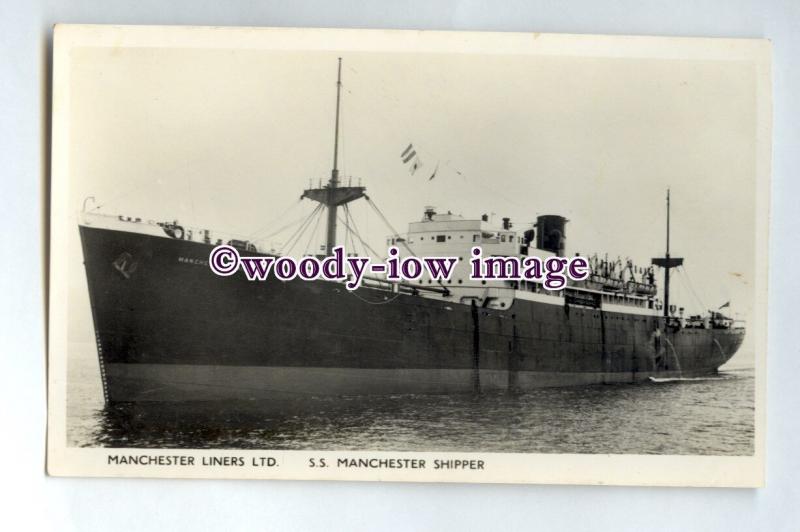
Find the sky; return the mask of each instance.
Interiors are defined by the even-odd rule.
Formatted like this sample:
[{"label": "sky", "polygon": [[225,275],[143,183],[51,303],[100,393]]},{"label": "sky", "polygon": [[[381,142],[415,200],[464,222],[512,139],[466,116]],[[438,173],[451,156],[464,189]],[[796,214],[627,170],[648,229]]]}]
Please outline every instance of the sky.
[{"label": "sky", "polygon": [[[74,49],[71,66],[70,139],[69,158],[71,226],[70,303],[76,317],[70,324],[70,339],[84,341],[93,337],[77,230],[77,215],[86,196],[94,196],[100,212],[160,220],[180,220],[183,225],[261,237],[313,211],[314,203],[298,200],[303,189],[329,177],[332,163],[337,56],[343,59],[340,169],[344,179],[365,184],[369,195],[399,232],[421,218],[425,205],[477,219],[482,214],[509,218],[522,231],[541,213],[567,216],[567,252],[629,257],[641,266],[665,252],[665,190],[672,189],[671,253],[685,258],[686,274],[675,274],[671,299],[692,313],[718,307],[730,299],[733,313],[748,320],[753,314],[755,252],[756,74],[751,62],[485,54],[329,52],[117,47]],[[390,231],[363,201],[350,205],[363,237],[380,252]],[[412,176],[399,156],[410,142],[416,147],[423,167]],[[281,247],[290,231],[269,238],[267,244]],[[311,245],[315,249],[325,236],[321,223]]]}]

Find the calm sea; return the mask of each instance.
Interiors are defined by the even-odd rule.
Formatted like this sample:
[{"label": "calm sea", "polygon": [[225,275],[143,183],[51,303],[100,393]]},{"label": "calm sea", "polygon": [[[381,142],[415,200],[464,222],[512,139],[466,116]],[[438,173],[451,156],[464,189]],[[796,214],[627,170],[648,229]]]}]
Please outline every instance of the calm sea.
[{"label": "calm sea", "polygon": [[315,400],[306,404],[302,414],[268,414],[251,403],[247,408],[221,409],[219,405],[167,405],[104,407],[95,356],[74,356],[70,359],[67,422],[69,446],[197,448],[506,452],[555,453],[748,455],[754,452],[754,370],[750,367],[723,368],[719,375],[710,378],[630,385],[601,385],[582,387],[543,389],[515,395],[490,393],[477,396],[433,396],[421,395]]}]

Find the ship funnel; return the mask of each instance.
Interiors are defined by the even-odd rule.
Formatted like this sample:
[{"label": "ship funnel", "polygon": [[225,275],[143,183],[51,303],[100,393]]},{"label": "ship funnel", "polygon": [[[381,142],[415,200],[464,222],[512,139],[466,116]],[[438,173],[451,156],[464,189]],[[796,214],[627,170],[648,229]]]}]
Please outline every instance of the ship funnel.
[{"label": "ship funnel", "polygon": [[502,226],[504,230],[508,230],[512,227],[511,220],[509,217],[504,217],[503,219],[502,217],[503,225],[504,226]]},{"label": "ship funnel", "polygon": [[430,221],[432,220],[434,215],[436,215],[435,207],[433,206],[426,206],[425,208],[424,215],[424,219]]},{"label": "ship funnel", "polygon": [[537,217],[537,221],[535,225],[537,229],[536,234],[536,248],[552,252],[559,256],[563,256],[565,252],[566,237],[565,230],[567,219],[558,215],[542,215]]}]

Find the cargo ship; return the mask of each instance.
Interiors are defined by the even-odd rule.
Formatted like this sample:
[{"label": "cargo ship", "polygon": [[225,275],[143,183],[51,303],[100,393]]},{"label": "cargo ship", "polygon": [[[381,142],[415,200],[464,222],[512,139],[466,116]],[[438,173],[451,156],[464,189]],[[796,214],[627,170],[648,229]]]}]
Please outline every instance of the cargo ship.
[{"label": "cargo ship", "polygon": [[[378,394],[442,394],[522,391],[539,387],[626,383],[711,375],[737,352],[746,333],[743,324],[717,311],[690,317],[669,301],[670,272],[684,261],[669,254],[669,196],[668,192],[666,253],[646,266],[590,256],[591,277],[554,292],[533,281],[470,280],[467,261],[472,246],[480,246],[487,257],[565,256],[567,219],[558,215],[539,216],[536,223],[518,232],[509,218],[496,225],[486,215],[466,217],[429,208],[401,234],[392,229],[386,243],[416,256],[456,256],[462,258],[448,282],[425,278],[412,282],[392,282],[369,276],[355,292],[335,280],[248,281],[243,275],[216,276],[207,264],[213,246],[228,243],[250,256],[275,256],[250,240],[218,238],[208,230],[189,230],[176,221],[157,222],[122,216],[83,213],[79,226],[105,403],[161,401],[296,400],[311,397],[350,396]],[[363,186],[342,183],[338,170],[341,61],[337,78],[333,167],[327,183],[304,190],[301,197],[317,203],[317,212],[326,211],[325,256],[337,245],[340,222],[352,229],[338,214],[352,201],[362,200],[374,205]],[[655,276],[656,268],[663,270],[663,289],[659,299]]]}]

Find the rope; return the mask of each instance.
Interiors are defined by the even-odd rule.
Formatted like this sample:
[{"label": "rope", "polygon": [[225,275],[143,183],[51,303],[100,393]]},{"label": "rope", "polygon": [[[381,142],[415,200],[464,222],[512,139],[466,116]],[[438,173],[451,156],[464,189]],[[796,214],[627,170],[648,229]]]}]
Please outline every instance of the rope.
[{"label": "rope", "polygon": [[308,215],[304,214],[304,215],[296,219],[285,225],[273,232],[263,237],[258,237],[260,238],[254,240],[262,241],[266,240],[278,234],[291,227],[292,227],[306,219]]},{"label": "rope", "polygon": [[291,242],[292,244],[285,253],[281,250],[281,255],[288,255],[294,247],[315,215],[319,213],[323,206],[322,204],[318,204],[312,212],[295,232],[289,239],[284,246],[284,250]]},{"label": "rope", "polygon": [[381,301],[373,302],[375,301],[370,301],[364,298],[357,294],[355,290],[348,290],[352,295],[364,302],[368,304],[375,305],[381,305],[389,303],[393,301],[399,297],[401,293],[397,293],[391,298]]},{"label": "rope", "polygon": [[[339,219],[347,228],[351,230],[365,248],[377,258],[381,257],[381,255],[374,251],[361,237],[356,228],[350,227],[346,220],[339,217]],[[349,215],[349,210],[345,210],[345,213]],[[351,216],[351,221],[354,223]]]},{"label": "rope", "polygon": [[[249,235],[249,239],[255,239],[261,233],[269,228],[277,221],[282,219],[292,210],[296,207],[302,202],[302,198],[299,198],[296,202],[292,204],[279,215],[273,218],[267,223]],[[285,226],[277,231],[272,233],[264,238],[268,238],[288,227],[294,223]],[[298,219],[298,221],[302,220],[305,216],[304,214],[303,218]]]},{"label": "rope", "polygon": [[[346,229],[345,242],[345,246],[348,246],[350,250],[358,255],[358,249],[354,237],[354,233],[350,230],[350,226],[344,221]],[[345,220],[349,220],[352,216],[349,211],[349,207],[346,203],[343,209],[345,213]],[[349,239],[349,245],[348,242],[348,237]]]},{"label": "rope", "polygon": [[114,196],[109,200],[103,203],[97,205],[91,209],[85,212],[90,213],[100,209],[110,204],[112,204],[123,197],[127,196],[140,189],[157,182],[159,178],[153,178],[143,183],[137,184]]},{"label": "rope", "polygon": [[678,272],[682,274],[680,277],[682,284],[687,287],[695,299],[697,303],[699,303],[703,311],[707,310],[708,308],[696,292],[692,284],[689,276],[684,267],[681,266],[677,268]]},{"label": "rope", "polygon": [[[354,250],[355,248],[354,244],[351,248],[350,243],[352,243],[350,235],[351,235],[349,228],[346,227],[345,232],[344,243],[345,247],[349,248]],[[345,211],[347,208],[347,204],[345,204],[344,207]]]},{"label": "rope", "polygon": [[312,230],[308,241],[305,250],[306,254],[311,246],[311,242],[314,238],[316,234],[321,220],[323,216],[322,215],[321,210],[320,213],[317,215],[315,224],[313,230]]},{"label": "rope", "polygon": [[[399,237],[400,233],[396,231],[374,202],[370,198],[365,196],[365,198],[369,204],[387,226],[392,233],[393,237]],[[411,255],[418,258],[416,254],[410,247],[404,238],[400,243],[404,246]]]}]

